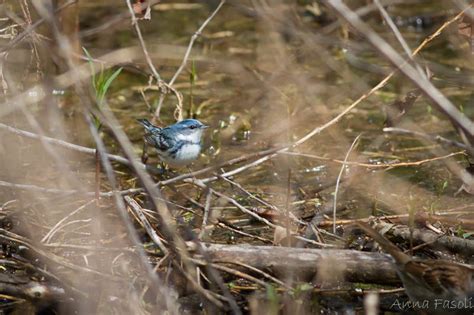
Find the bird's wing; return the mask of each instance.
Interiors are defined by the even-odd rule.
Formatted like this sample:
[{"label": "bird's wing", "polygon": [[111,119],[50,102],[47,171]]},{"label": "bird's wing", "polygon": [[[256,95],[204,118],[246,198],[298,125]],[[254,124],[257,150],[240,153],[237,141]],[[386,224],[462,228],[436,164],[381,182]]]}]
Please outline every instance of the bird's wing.
[{"label": "bird's wing", "polygon": [[167,128],[164,128],[159,131],[156,136],[157,140],[155,146],[157,148],[161,151],[167,151],[174,146],[174,145],[176,141],[173,133],[171,132],[166,132],[169,131]]},{"label": "bird's wing", "polygon": [[156,148],[161,148],[163,142],[162,139],[161,132],[162,128],[157,128],[152,126],[151,128],[146,128],[145,131],[144,137],[147,143]]}]

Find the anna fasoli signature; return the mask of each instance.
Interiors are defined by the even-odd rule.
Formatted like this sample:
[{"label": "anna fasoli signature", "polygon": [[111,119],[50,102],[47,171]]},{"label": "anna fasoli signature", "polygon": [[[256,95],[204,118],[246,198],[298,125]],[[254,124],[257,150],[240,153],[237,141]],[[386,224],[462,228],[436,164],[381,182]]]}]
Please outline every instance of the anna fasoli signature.
[{"label": "anna fasoli signature", "polygon": [[446,299],[423,300],[419,301],[401,301],[397,299],[392,303],[391,308],[397,308],[402,310],[413,309],[443,309],[447,310],[452,309],[452,310],[461,309],[474,309],[474,305],[471,297],[467,297],[463,299],[450,300]]}]

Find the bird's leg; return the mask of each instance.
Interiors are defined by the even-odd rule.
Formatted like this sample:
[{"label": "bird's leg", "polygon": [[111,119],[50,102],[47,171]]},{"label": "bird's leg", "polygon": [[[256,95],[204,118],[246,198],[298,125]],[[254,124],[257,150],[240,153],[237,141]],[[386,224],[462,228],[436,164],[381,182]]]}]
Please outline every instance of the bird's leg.
[{"label": "bird's leg", "polygon": [[[192,171],[190,167],[188,165],[186,168],[188,172],[188,173],[192,173]],[[193,178],[195,179],[194,175]]]},{"label": "bird's leg", "polygon": [[179,173],[174,170],[174,169],[170,167],[170,165],[164,162],[161,162],[162,175],[168,177],[166,178],[170,178],[179,175]]},{"label": "bird's leg", "polygon": [[164,163],[166,162],[161,161],[160,164],[160,177],[161,175],[164,179],[164,177],[168,171],[168,168],[166,164]]},{"label": "bird's leg", "polygon": [[143,144],[143,149],[142,153],[141,160],[143,164],[147,164],[146,163],[148,159],[147,148],[147,144],[146,139],[144,139]]}]

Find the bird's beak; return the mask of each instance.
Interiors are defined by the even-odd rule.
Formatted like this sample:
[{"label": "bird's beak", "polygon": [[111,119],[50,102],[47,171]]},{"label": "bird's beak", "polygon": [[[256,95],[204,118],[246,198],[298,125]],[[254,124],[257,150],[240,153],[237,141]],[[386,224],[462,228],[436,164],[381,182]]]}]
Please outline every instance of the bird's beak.
[{"label": "bird's beak", "polygon": [[206,125],[204,125],[200,127],[202,128],[200,129],[205,129],[210,127]]}]

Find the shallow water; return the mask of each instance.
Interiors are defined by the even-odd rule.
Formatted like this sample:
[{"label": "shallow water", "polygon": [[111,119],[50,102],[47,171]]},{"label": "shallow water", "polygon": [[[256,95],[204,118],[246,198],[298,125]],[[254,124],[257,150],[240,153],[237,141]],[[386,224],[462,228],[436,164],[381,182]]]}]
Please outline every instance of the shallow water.
[{"label": "shallow water", "polygon": [[[346,27],[338,28],[331,12],[314,4],[255,6],[245,2],[231,2],[223,7],[196,41],[187,65],[174,85],[183,95],[183,117],[196,117],[212,127],[205,134],[203,156],[189,168],[195,170],[246,154],[297,141],[314,128],[326,123],[390,72],[391,68],[360,36]],[[402,99],[414,87],[397,73],[385,87],[366,99],[340,121],[295,149],[302,156],[283,155],[249,169],[232,178],[249,191],[264,196],[265,200],[285,209],[288,170],[291,169],[291,199],[295,202],[322,198],[319,207],[330,207],[334,185],[320,193],[318,188],[336,180],[341,165],[332,160],[342,160],[355,137],[360,135],[360,141],[348,160],[371,164],[407,162],[433,158],[432,150],[440,147],[412,137],[386,134],[382,130],[386,123],[386,110],[392,102]],[[349,179],[353,173],[358,180],[350,180],[350,188],[339,196],[340,205],[356,203],[362,208],[370,208],[377,204],[379,194],[392,196],[381,212],[396,212],[412,206],[440,210],[466,202],[465,197],[451,198],[461,184],[443,165],[440,160],[413,167],[396,167],[389,170],[350,166],[343,173]],[[152,19],[139,21],[145,41],[160,76],[167,82],[180,64],[190,37],[215,7],[215,2],[203,2],[179,10],[163,4],[160,10],[152,10]],[[434,74],[432,82],[469,116],[474,116],[472,92],[472,60],[467,42],[451,27],[427,46],[416,60],[423,66],[428,66]],[[107,101],[133,143],[137,154],[141,153],[142,129],[135,119],[152,116],[161,95],[153,88],[148,89],[147,64],[142,56],[134,64],[124,61],[123,70],[107,95]],[[116,16],[125,10],[124,4],[117,6],[107,2],[81,4],[80,15],[82,45],[96,58],[116,49],[139,45],[136,35],[131,31],[129,18],[125,14],[108,28],[99,28],[102,24],[115,21]],[[429,2],[420,1],[416,6],[401,4],[387,7],[412,50],[456,11],[448,6],[441,9]],[[61,134],[72,142],[94,147],[93,142],[85,125],[78,100],[72,96],[74,90],[65,90],[50,99],[60,105],[58,110],[37,109],[43,118],[38,120],[48,135]],[[459,139],[450,123],[421,95],[398,125],[403,127]],[[400,47],[388,27],[377,13],[373,11],[364,18],[400,52]],[[159,125],[175,123],[176,98],[169,93],[163,102]],[[219,181],[212,186],[230,193],[256,207],[255,201],[248,200],[227,183]],[[79,177],[91,184],[87,190],[92,190],[93,172],[92,161],[76,166],[85,169]],[[53,182],[61,172],[53,165],[37,168]],[[123,189],[136,184],[124,168],[120,168],[119,177]],[[121,154],[109,132],[104,128],[102,135],[111,152]],[[424,192],[413,206],[405,194],[413,186]],[[317,209],[311,206],[291,208],[296,212],[313,212]],[[28,172],[18,178],[13,171],[8,173],[14,180],[28,182]],[[53,118],[61,116],[62,124],[51,124]],[[27,153],[24,163],[31,163],[36,173],[35,159],[29,162]],[[466,163],[466,157],[459,155],[455,158],[462,164]],[[388,191],[373,186],[373,182],[387,186]],[[158,159],[152,154],[151,165],[159,165]],[[321,15],[315,16],[315,8],[323,10]],[[347,213],[341,215],[351,217],[358,214]],[[191,70],[196,78],[191,80]],[[220,171],[230,171],[231,166]]]},{"label": "shallow water", "polygon": [[[194,45],[189,61],[173,86],[183,94],[183,117],[195,117],[211,127],[206,131],[202,157],[190,166],[152,178],[156,181],[244,155],[296,142],[313,129],[331,120],[390,73],[392,67],[371,48],[361,36],[337,20],[329,10],[311,1],[277,2],[229,1],[209,24]],[[232,177],[243,189],[223,180],[214,181],[209,186],[233,198],[242,205],[283,226],[286,222],[281,212],[288,208],[297,217],[309,222],[316,213],[332,214],[335,185],[343,161],[354,139],[360,135],[358,144],[346,159],[352,163],[344,168],[337,202],[337,218],[360,218],[372,215],[413,213],[419,210],[433,212],[465,206],[472,211],[473,197],[464,193],[454,196],[462,182],[439,160],[413,166],[375,167],[379,165],[419,161],[461,150],[425,142],[413,136],[399,136],[383,132],[390,104],[402,98],[415,87],[400,74],[396,74],[385,87],[366,99],[338,122],[292,150],[291,154],[281,154]],[[55,156],[44,144],[9,136],[2,139],[2,159],[1,178],[6,181],[91,192],[95,189],[95,166],[93,157],[61,151]],[[179,66],[191,36],[217,5],[217,1],[202,1],[184,9],[168,8],[164,2],[160,10],[153,10],[151,20],[138,22],[154,64],[163,80],[169,81]],[[458,34],[453,25],[431,42],[415,60],[423,67],[428,66],[434,75],[432,82],[470,118],[474,118],[473,77],[473,58],[467,41]],[[132,62],[125,60],[119,65],[123,70],[106,95],[107,101],[132,143],[137,156],[141,155],[143,131],[136,118],[151,118],[161,95],[153,86],[148,89],[147,63],[141,54]],[[31,107],[26,114],[17,112],[1,120],[23,129],[34,130],[27,114],[35,118],[46,135],[90,147],[95,146],[82,113],[83,105],[70,88]],[[111,22],[126,10],[125,4],[112,1],[81,2],[80,16],[81,44],[97,59],[111,51],[140,45],[126,14],[110,27],[95,29],[103,24]],[[386,7],[412,50],[459,10],[441,2],[418,1]],[[211,218],[221,220],[231,227],[261,238],[246,237],[221,226],[210,228],[204,239],[219,243],[270,244],[277,233],[222,198],[212,197],[211,202]],[[84,220],[94,218],[93,223],[81,221],[76,229],[60,235],[58,240],[76,244],[105,244],[116,247],[129,245],[123,225],[112,202],[104,198],[103,203],[80,216]],[[42,236],[60,219],[88,199],[74,200],[46,197],[39,193],[23,194],[7,190],[0,193],[3,200],[20,199],[28,219],[36,224],[29,229]],[[205,191],[181,182],[162,189],[179,226],[200,232],[203,211],[196,203],[205,204]],[[448,120],[433,107],[424,96],[420,96],[396,126],[462,141]],[[29,54],[26,45],[18,47],[6,64],[19,91],[38,82],[31,77],[22,81],[19,69],[20,53]],[[398,51],[403,54],[401,47],[376,10],[363,18]],[[171,93],[165,99],[158,122],[160,126],[174,123],[177,100]],[[120,190],[140,186],[132,172],[124,166],[114,165]],[[124,154],[106,126],[101,133],[110,153]],[[90,264],[108,271],[110,261],[118,257],[104,257]],[[117,275],[126,275],[125,266],[137,262],[127,256]],[[451,158],[463,167],[467,166],[467,156],[460,154]],[[109,191],[113,188],[102,174],[101,192]],[[254,160],[216,170],[217,174],[235,169]],[[51,76],[55,68],[45,61],[45,73]],[[159,166],[158,158],[152,153],[148,163]],[[332,236],[327,236],[326,242],[344,246]],[[302,234],[305,226],[294,224],[294,231]],[[137,194],[136,198],[147,208],[146,198]],[[24,66],[27,74],[35,74],[34,67]],[[353,1],[354,7],[364,5],[366,1]],[[82,253],[73,252],[69,254],[83,260]],[[197,177],[201,179],[214,175],[209,173]]]}]

